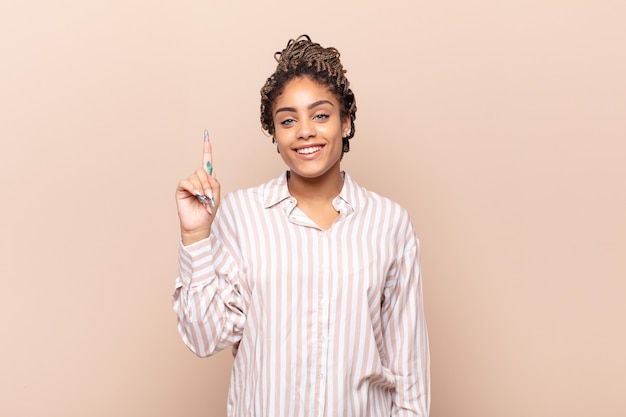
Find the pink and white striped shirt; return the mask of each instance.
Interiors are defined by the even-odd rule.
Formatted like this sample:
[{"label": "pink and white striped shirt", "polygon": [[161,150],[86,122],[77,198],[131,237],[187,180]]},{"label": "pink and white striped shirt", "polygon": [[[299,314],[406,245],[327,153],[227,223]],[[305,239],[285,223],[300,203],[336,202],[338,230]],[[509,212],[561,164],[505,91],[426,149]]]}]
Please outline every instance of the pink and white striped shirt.
[{"label": "pink and white striped shirt", "polygon": [[344,172],[344,187],[332,204],[340,214],[328,230],[322,230],[302,212],[288,190],[286,174],[258,187],[232,192],[223,199],[209,238],[179,249],[179,271],[172,303],[178,316],[178,327],[184,341],[193,352],[204,358],[232,345],[235,357],[228,398],[228,415],[237,417],[352,416],[357,417],[428,416],[430,403],[429,351],[422,298],[418,242],[406,210],[392,201],[360,187]]}]

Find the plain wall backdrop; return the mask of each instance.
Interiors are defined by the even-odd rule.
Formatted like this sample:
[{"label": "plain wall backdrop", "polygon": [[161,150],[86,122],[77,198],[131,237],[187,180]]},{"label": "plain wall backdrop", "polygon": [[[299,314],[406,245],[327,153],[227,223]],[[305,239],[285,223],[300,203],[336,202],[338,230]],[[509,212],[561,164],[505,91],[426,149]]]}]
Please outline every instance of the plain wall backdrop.
[{"label": "plain wall backdrop", "polygon": [[626,302],[626,23],[625,1],[538,1],[510,0],[377,1],[261,2],[112,0],[108,1],[0,1],[0,274],[1,280],[0,415],[9,417],[224,416],[231,359],[230,350],[209,359],[197,359],[181,342],[170,303],[176,271],[178,224],[173,196],[176,183],[201,163],[202,130],[208,128],[213,141],[215,169],[225,191],[259,184],[283,171],[284,165],[259,123],[259,90],[276,65],[272,54],[304,32],[323,45],[338,47],[357,98],[356,136],[342,166],[361,184],[402,203],[410,212],[422,244],[423,281],[432,355],[432,417],[617,416],[626,415]]}]

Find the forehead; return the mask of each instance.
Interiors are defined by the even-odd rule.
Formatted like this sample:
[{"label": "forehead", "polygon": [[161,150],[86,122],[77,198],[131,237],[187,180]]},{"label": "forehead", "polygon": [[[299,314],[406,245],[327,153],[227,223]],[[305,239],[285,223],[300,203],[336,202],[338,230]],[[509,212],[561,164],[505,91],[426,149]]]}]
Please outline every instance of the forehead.
[{"label": "forehead", "polygon": [[280,103],[285,104],[288,102],[304,102],[308,101],[312,102],[323,99],[328,100],[338,105],[338,100],[337,98],[329,86],[314,80],[307,76],[299,76],[292,79],[285,83],[283,90],[276,98],[274,104],[275,106]]}]

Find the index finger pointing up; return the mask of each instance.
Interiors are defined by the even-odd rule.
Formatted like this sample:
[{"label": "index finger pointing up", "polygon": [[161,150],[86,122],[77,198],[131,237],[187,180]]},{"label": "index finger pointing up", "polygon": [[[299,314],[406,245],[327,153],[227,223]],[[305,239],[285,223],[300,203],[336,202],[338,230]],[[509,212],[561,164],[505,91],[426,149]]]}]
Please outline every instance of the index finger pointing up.
[{"label": "index finger pointing up", "polygon": [[209,133],[205,128],[204,132],[204,136],[203,157],[203,165],[209,174],[211,176],[213,172],[212,161],[212,149],[211,144],[209,138]]}]

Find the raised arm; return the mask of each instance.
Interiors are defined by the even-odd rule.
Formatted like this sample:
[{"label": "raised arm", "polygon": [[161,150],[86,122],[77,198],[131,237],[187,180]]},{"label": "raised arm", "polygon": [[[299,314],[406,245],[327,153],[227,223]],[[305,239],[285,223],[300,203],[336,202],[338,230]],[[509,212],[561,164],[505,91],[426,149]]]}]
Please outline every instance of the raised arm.
[{"label": "raised arm", "polygon": [[220,201],[220,186],[213,171],[212,147],[205,132],[202,165],[193,174],[179,182],[176,191],[176,200],[181,231],[181,244],[179,248],[179,275],[176,281],[176,287],[172,297],[173,307],[178,317],[178,329],[186,345],[199,356],[208,356],[236,343],[240,339],[245,321],[245,310],[237,283],[239,279],[238,255],[225,248],[217,230],[211,231]]}]

